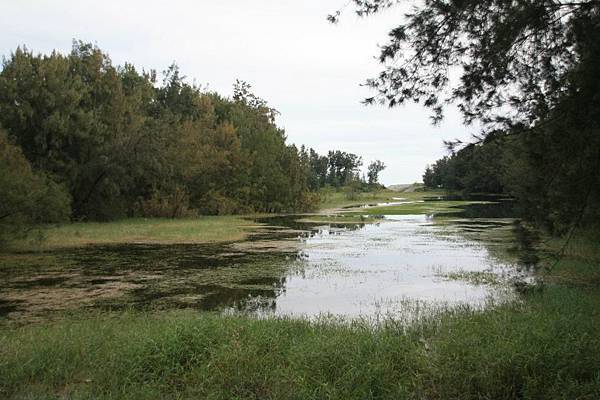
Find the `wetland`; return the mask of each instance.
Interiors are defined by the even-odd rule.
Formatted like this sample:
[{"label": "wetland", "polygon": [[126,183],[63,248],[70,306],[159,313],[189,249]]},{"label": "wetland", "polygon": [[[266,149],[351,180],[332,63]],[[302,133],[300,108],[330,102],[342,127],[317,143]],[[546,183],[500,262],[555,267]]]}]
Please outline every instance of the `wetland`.
[{"label": "wetland", "polygon": [[[0,272],[4,284],[0,289],[0,314],[9,321],[37,321],[59,317],[63,312],[81,309],[119,310],[124,309],[162,310],[187,308],[199,311],[251,314],[258,316],[283,316],[315,318],[324,315],[346,318],[408,318],[417,303],[430,306],[466,305],[483,308],[487,304],[515,300],[511,282],[530,279],[533,265],[523,262],[528,249],[518,246],[511,204],[505,201],[453,200],[424,196],[423,201],[394,198],[390,201],[349,207],[330,215],[283,215],[245,218],[241,224],[250,228],[242,240],[205,243],[142,243],[99,244],[15,253],[3,256]],[[403,208],[416,206],[421,210],[439,210],[439,214],[407,214]],[[382,213],[378,215],[360,213],[372,209]]]},{"label": "wetland", "polygon": [[[594,232],[571,240],[569,247],[531,232],[519,220],[508,198],[460,199],[427,194],[406,194],[407,200],[384,192],[362,202],[329,201],[333,208],[315,214],[250,216],[202,221],[137,220],[95,225],[76,224],[49,228],[47,244],[24,242],[0,256],[0,396],[7,398],[138,399],[142,398],[365,399],[429,398],[478,399],[483,392],[489,399],[524,398],[596,398],[600,385],[600,341],[594,333],[600,329],[597,267],[600,263]],[[562,246],[565,255],[549,269],[543,267]],[[166,236],[157,233],[163,223],[171,229]],[[60,246],[58,237],[78,246]],[[206,225],[219,228],[206,233]]]}]

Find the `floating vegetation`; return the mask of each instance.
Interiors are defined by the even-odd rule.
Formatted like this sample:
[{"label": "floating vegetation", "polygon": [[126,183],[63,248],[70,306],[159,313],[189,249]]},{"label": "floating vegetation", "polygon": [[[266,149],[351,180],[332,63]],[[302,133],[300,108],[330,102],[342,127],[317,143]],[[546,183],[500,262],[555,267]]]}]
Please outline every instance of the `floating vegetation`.
[{"label": "floating vegetation", "polygon": [[505,283],[497,273],[485,271],[458,271],[437,275],[444,279],[458,281],[464,281],[474,285],[497,285]]},{"label": "floating vegetation", "polygon": [[[424,215],[341,214],[326,215],[287,215],[256,217],[243,222],[244,226],[253,227],[244,240],[216,243],[192,244],[119,244],[55,249],[51,251],[4,254],[0,256],[0,276],[4,283],[0,290],[0,312],[12,319],[41,319],[80,308],[121,309],[125,308],[156,309],[191,308],[199,310],[233,310],[237,312],[300,317],[316,317],[322,314],[331,314],[346,318],[359,318],[403,312],[405,299],[434,304],[467,304],[478,307],[492,298],[498,300],[506,296],[506,291],[496,289],[497,284],[518,273],[519,255],[526,247],[516,246],[512,219],[493,218],[435,217]],[[441,200],[430,203],[443,206],[445,202]]]}]

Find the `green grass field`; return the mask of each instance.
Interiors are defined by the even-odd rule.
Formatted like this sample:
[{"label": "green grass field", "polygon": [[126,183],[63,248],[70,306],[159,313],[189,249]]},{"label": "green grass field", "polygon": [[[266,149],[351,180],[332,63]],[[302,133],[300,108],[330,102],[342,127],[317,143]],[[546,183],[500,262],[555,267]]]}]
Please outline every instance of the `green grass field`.
[{"label": "green grass field", "polygon": [[436,191],[424,192],[397,192],[390,190],[383,190],[371,192],[355,193],[351,199],[344,190],[334,191],[336,190],[323,190],[320,192],[321,200],[320,208],[323,210],[330,210],[344,207],[357,206],[364,204],[389,202],[398,201],[393,198],[405,198],[409,200],[419,200],[426,196],[442,195],[446,193]]},{"label": "green grass field", "polygon": [[59,248],[79,247],[92,244],[98,245],[132,243],[188,244],[231,241],[238,241],[244,239],[249,231],[258,226],[249,220],[236,216],[204,216],[196,218],[180,219],[154,219],[138,218],[104,223],[96,222],[81,222],[48,227],[42,230],[42,235],[40,239],[36,231],[27,238],[16,242],[11,245],[11,250],[49,250]]}]

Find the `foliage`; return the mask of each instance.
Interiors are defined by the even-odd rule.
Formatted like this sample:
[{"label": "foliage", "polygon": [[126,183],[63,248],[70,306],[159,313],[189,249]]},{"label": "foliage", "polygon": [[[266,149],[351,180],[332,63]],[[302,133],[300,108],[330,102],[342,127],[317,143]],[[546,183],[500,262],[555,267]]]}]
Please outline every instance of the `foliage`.
[{"label": "foliage", "polygon": [[150,197],[150,198],[140,201],[140,213],[145,217],[168,218],[175,218],[188,217],[192,215],[189,209],[189,197],[183,188],[179,187],[175,187],[174,191],[167,193],[162,193],[158,191],[154,191]]},{"label": "foliage", "polygon": [[337,150],[332,150],[328,152],[327,156],[320,155],[312,148],[306,149],[303,145],[300,150],[300,157],[303,164],[307,166],[308,170],[308,185],[311,190],[316,191],[321,190],[321,193],[327,192],[322,190],[326,188],[335,188],[343,191],[347,194],[347,198],[353,200],[359,192],[370,190],[375,190],[381,188],[378,182],[379,173],[385,169],[384,163],[379,160],[371,162],[368,167],[368,181],[363,175],[361,178],[359,169],[363,164],[362,157],[355,154]]},{"label": "foliage", "polygon": [[359,180],[357,170],[362,164],[362,158],[354,154],[341,151],[329,151],[328,156],[329,165],[328,182],[332,185],[337,187],[346,185],[350,183],[354,180]]},{"label": "foliage", "polygon": [[348,200],[357,200],[360,192],[362,191],[362,186],[360,182],[361,181],[355,181],[351,183],[344,187],[345,198]]},{"label": "foliage", "polygon": [[309,169],[309,179],[308,184],[311,190],[317,190],[325,187],[326,185],[331,184],[328,179],[329,160],[327,156],[321,156],[313,148],[307,149],[303,146],[301,149],[301,156],[305,165],[307,165]]},{"label": "foliage", "polygon": [[377,185],[379,182],[379,174],[386,168],[385,164],[381,161],[379,160],[375,160],[377,161],[374,161],[369,164],[367,172],[368,182],[369,185]]},{"label": "foliage", "polygon": [[437,161],[425,170],[423,181],[428,188],[437,188],[468,193],[504,193],[517,198],[523,216],[554,233],[561,234],[575,226],[579,227],[596,224],[600,216],[600,141],[597,129],[584,126],[592,119],[593,107],[578,106],[579,110],[571,117],[569,112],[561,120],[545,126],[533,129],[524,135],[511,135],[507,133],[500,133],[477,144],[471,144]]},{"label": "foliage", "polygon": [[[175,219],[170,218],[132,218],[124,220],[105,222],[78,222],[45,226],[41,228],[45,239],[40,243],[35,241],[36,237],[32,232],[21,239],[13,241],[8,249],[22,253],[44,250],[48,254],[55,250],[70,249],[87,246],[119,245],[130,244],[160,244],[164,245],[195,244],[222,242],[231,242],[244,240],[251,229],[257,226],[253,221],[237,216],[199,216]],[[6,264],[14,266],[14,261]],[[10,257],[8,253],[2,255]]]},{"label": "foliage", "polygon": [[18,146],[11,143],[5,133],[0,129],[0,245],[9,240],[14,239],[22,235],[35,224],[46,222],[58,222],[68,219],[70,210],[69,206],[70,198],[62,187],[53,182],[41,173],[34,172]]},{"label": "foliage", "polygon": [[377,327],[367,322],[313,321],[277,319],[259,319],[187,312],[155,313],[130,312],[69,317],[62,321],[24,326],[3,327],[0,337],[0,394],[5,398],[55,398],[57,393],[68,398],[136,398],[376,399],[426,398],[431,399],[528,399],[595,398],[600,388],[599,320],[597,311],[598,292],[576,287],[552,287],[542,292],[528,295],[526,301],[503,305],[483,312],[466,308],[449,310],[409,327],[398,321],[383,319]]},{"label": "foliage", "polygon": [[[366,102],[378,101],[393,106],[410,101],[419,102],[434,111],[434,121],[442,117],[443,106],[451,102],[457,102],[467,122],[473,121],[514,123],[518,120],[529,123],[538,120],[540,111],[553,109],[570,80],[569,75],[585,55],[587,47],[579,48],[585,29],[589,29],[596,24],[600,2],[593,0],[566,2],[555,0],[533,1],[513,1],[495,0],[483,2],[476,0],[456,1],[432,0],[415,4],[401,23],[389,32],[387,45],[382,46],[379,61],[386,67],[378,76],[367,83],[379,93]],[[404,3],[404,0],[352,0],[359,15],[367,16]],[[512,118],[507,118],[507,104],[516,112]],[[340,15],[339,11],[329,19],[336,22]],[[452,79],[458,72],[460,79]]]},{"label": "foliage", "polygon": [[507,167],[504,163],[505,149],[497,140],[476,144],[471,144],[462,149],[440,159],[431,166],[427,167],[423,176],[423,181],[426,187],[444,189],[450,191],[463,191],[467,193],[494,193],[499,194],[504,192],[504,171]]},{"label": "foliage", "polygon": [[[378,93],[366,102],[378,102],[395,106],[412,100],[432,109],[435,123],[442,118],[444,107],[451,103],[458,105],[466,123],[478,122],[485,128],[474,145],[467,146],[462,153],[441,160],[425,174],[426,185],[476,191],[507,190],[518,198],[526,217],[557,232],[597,221],[600,214],[600,168],[599,101],[600,75],[596,72],[600,59],[600,2],[593,0],[570,2],[555,0],[534,1],[474,0],[456,1],[433,0],[416,3],[399,25],[390,31],[388,43],[382,47],[379,59],[385,69],[367,83]],[[359,15],[369,15],[406,2],[400,0],[352,0]],[[331,20],[339,18],[339,12]]]},{"label": "foliage", "polygon": [[[163,81],[158,83],[156,71],[138,72],[132,65],[114,66],[107,54],[91,44],[75,42],[70,54],[37,55],[25,48],[19,48],[3,62],[0,78],[0,121],[35,170],[46,175],[54,182],[67,188],[72,198],[73,216],[78,219],[109,220],[135,215],[179,217],[193,211],[210,214],[257,212],[305,211],[315,208],[318,198],[313,194],[328,178],[344,185],[355,176],[361,157],[337,151],[331,153],[336,158],[319,156],[311,149],[310,156],[286,142],[285,132],[274,123],[278,112],[251,91],[250,85],[241,81],[235,82],[233,98],[225,98],[216,93],[209,93],[194,85],[188,84],[176,65],[171,65],[163,74]],[[325,160],[325,172],[313,165],[312,160]]]}]

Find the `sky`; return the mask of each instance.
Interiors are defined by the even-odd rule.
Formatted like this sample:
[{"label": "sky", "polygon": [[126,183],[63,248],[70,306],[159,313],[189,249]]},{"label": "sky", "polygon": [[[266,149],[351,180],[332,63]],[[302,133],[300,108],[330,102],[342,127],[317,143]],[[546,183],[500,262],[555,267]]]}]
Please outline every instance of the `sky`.
[{"label": "sky", "polygon": [[474,129],[463,126],[456,109],[448,109],[443,124],[431,126],[428,110],[414,104],[390,109],[383,106],[363,106],[360,101],[374,93],[361,85],[366,79],[375,76],[381,68],[376,59],[379,45],[385,44],[389,30],[402,20],[402,10],[390,10],[385,13],[367,18],[358,18],[348,8],[337,25],[329,23],[325,17],[343,7],[348,0],[181,0],[159,1],[150,0],[104,1],[70,0],[0,0],[0,54],[7,57],[18,45],[25,45],[35,52],[70,51],[73,39],[94,43],[110,56],[114,64],[131,63],[141,69],[162,71],[175,61],[189,80],[229,97],[236,78],[250,83],[255,94],[266,100],[281,113],[276,123],[286,130],[288,142],[313,148],[322,154],[335,148],[361,155],[365,163],[378,159],[387,165],[379,180],[387,185],[420,181],[424,167],[447,153],[443,140],[469,139]]}]

